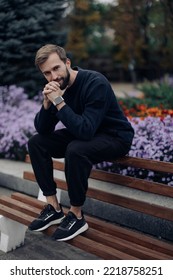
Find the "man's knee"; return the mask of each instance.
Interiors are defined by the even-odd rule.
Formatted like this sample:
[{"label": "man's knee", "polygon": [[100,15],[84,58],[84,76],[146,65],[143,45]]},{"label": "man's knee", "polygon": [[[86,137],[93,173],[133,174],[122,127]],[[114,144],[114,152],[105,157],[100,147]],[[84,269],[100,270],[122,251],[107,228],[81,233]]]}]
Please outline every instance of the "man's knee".
[{"label": "man's knee", "polygon": [[66,151],[65,157],[67,158],[80,159],[86,160],[88,157],[88,148],[86,143],[82,141],[75,140],[68,144]]},{"label": "man's knee", "polygon": [[31,147],[36,144],[34,143],[37,143],[39,138],[39,135],[38,134],[34,134],[36,135],[31,136],[29,140],[28,141],[28,147]]},{"label": "man's knee", "polygon": [[66,158],[72,158],[80,155],[80,150],[76,142],[74,141],[69,144],[68,145],[66,151]]}]

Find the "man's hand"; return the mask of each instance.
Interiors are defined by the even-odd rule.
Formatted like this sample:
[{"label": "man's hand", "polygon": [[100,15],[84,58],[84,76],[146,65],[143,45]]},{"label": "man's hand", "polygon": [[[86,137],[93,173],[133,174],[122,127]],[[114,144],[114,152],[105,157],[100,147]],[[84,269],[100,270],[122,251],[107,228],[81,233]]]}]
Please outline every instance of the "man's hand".
[{"label": "man's hand", "polygon": [[61,95],[62,95],[62,91],[60,90],[60,86],[58,82],[52,81],[45,85],[45,86],[43,90],[43,97],[44,95],[43,105],[45,109],[50,109],[48,108],[52,105],[51,104],[55,98]]}]

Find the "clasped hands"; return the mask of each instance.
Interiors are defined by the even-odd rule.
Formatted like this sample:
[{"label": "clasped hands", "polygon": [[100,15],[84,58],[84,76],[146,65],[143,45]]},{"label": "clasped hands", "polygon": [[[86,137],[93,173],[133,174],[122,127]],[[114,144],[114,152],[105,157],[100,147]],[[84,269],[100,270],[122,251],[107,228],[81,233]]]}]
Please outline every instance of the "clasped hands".
[{"label": "clasped hands", "polygon": [[60,84],[59,83],[55,81],[52,81],[45,85],[45,86],[43,90],[43,95],[44,99],[43,104],[45,109],[48,109],[53,101],[57,98],[55,97],[62,96],[63,93],[60,88]]}]

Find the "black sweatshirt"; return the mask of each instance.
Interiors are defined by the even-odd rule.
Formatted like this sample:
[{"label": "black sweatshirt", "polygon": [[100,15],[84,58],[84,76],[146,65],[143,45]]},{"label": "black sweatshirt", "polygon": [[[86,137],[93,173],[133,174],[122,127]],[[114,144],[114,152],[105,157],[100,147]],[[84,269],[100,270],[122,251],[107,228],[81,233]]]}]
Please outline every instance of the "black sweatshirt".
[{"label": "black sweatshirt", "polygon": [[75,80],[71,86],[65,90],[63,97],[66,104],[58,111],[56,107],[53,105],[46,111],[43,106],[37,114],[35,118],[35,128],[39,134],[48,134],[53,132],[58,121],[62,122],[68,130],[75,138],[83,140],[90,140],[95,134],[100,132],[120,137],[122,141],[131,144],[134,135],[134,131],[131,125],[123,113],[118,103],[110,84],[106,78],[100,73],[75,67],[74,69],[79,71]]}]

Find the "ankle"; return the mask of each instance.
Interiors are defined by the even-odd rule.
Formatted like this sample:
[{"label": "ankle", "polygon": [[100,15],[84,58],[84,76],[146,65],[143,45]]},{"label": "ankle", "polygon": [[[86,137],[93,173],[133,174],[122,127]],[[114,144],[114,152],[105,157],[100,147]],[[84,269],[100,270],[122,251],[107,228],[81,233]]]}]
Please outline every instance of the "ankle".
[{"label": "ankle", "polygon": [[47,201],[47,203],[52,205],[55,209],[57,211],[61,211],[61,208],[56,196],[56,195],[52,196],[48,196],[46,197]]},{"label": "ankle", "polygon": [[82,214],[81,207],[77,207],[71,206],[70,210],[74,215],[75,213],[75,216],[79,219],[83,218],[82,217]]}]

